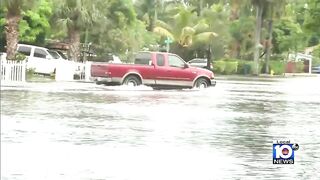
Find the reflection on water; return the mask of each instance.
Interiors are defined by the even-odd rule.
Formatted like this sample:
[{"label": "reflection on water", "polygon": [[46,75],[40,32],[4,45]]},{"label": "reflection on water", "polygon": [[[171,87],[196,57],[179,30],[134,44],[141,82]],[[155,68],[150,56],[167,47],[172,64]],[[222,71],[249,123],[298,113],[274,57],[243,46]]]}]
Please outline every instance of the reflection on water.
[{"label": "reflection on water", "polygon": [[[295,78],[260,82],[248,81],[219,81],[216,87],[200,91],[194,90],[186,90],[154,91],[146,86],[133,89],[125,87],[108,87],[91,84],[71,83],[32,83],[17,87],[2,87],[1,94],[1,179],[8,179],[160,179],[278,179],[319,179],[320,159],[319,151],[320,147],[320,78]],[[296,152],[295,165],[272,165],[272,140],[288,139],[299,144],[301,148]]]}]

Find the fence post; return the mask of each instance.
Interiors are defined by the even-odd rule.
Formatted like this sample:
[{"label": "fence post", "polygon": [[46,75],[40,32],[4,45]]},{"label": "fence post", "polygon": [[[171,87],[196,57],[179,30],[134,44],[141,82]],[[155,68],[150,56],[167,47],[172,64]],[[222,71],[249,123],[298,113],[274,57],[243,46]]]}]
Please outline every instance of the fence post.
[{"label": "fence post", "polygon": [[9,60],[5,60],[6,64],[5,62],[5,80],[8,81],[10,80],[11,70],[12,72],[11,64],[7,61]]},{"label": "fence post", "polygon": [[1,80],[5,80],[5,71],[6,73],[5,66],[6,68],[5,64],[5,60],[1,58]]},{"label": "fence post", "polygon": [[23,82],[27,81],[26,80],[26,62],[27,58],[23,60],[22,63],[21,67],[22,69],[22,73],[21,77]]},{"label": "fence post", "polygon": [[85,64],[85,81],[89,82],[91,77],[91,66],[92,62],[90,61],[86,61]]}]

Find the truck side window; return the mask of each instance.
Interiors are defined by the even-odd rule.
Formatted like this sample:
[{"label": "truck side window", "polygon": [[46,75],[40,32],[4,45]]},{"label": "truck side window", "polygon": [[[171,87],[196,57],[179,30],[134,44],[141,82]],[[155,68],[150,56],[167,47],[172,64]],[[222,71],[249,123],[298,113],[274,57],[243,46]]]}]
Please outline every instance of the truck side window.
[{"label": "truck side window", "polygon": [[157,54],[157,65],[160,66],[164,66],[165,63],[164,56],[163,54]]},{"label": "truck side window", "polygon": [[34,57],[45,58],[46,58],[47,53],[43,50],[41,49],[35,48],[34,55]]},{"label": "truck side window", "polygon": [[150,53],[140,53],[136,55],[134,64],[146,65],[150,65],[152,64],[152,60],[151,55]]},{"label": "truck side window", "polygon": [[23,54],[27,56],[30,56],[31,51],[31,47],[21,46],[19,46],[18,51],[18,52]]},{"label": "truck side window", "polygon": [[181,67],[181,68],[185,66],[185,62],[178,57],[173,55],[169,55],[169,59],[168,60],[169,66],[174,67]]}]

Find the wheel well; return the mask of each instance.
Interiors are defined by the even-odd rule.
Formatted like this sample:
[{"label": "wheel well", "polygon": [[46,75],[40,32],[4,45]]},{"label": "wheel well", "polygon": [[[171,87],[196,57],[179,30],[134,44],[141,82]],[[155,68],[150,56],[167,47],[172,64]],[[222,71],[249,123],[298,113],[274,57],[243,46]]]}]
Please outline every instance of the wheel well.
[{"label": "wheel well", "polygon": [[142,84],[142,80],[141,77],[137,74],[133,73],[129,73],[131,74],[127,74],[124,78],[123,77],[122,84],[126,78],[130,76],[133,76],[139,79]]},{"label": "wheel well", "polygon": [[194,86],[196,82],[200,79],[205,79],[207,81],[208,85],[211,85],[211,82],[209,78],[205,76],[202,76],[198,77],[194,82]]}]

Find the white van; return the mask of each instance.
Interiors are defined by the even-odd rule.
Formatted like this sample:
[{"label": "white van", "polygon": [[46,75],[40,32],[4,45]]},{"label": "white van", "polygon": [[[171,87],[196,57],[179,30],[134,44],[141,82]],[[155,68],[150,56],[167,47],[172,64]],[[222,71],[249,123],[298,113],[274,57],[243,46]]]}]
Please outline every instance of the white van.
[{"label": "white van", "polygon": [[30,68],[34,69],[36,73],[45,74],[49,74],[54,73],[58,63],[62,63],[68,60],[65,59],[55,51],[53,51],[43,47],[36,46],[24,44],[18,44],[18,48],[17,51],[27,56],[27,66],[28,70]]}]

